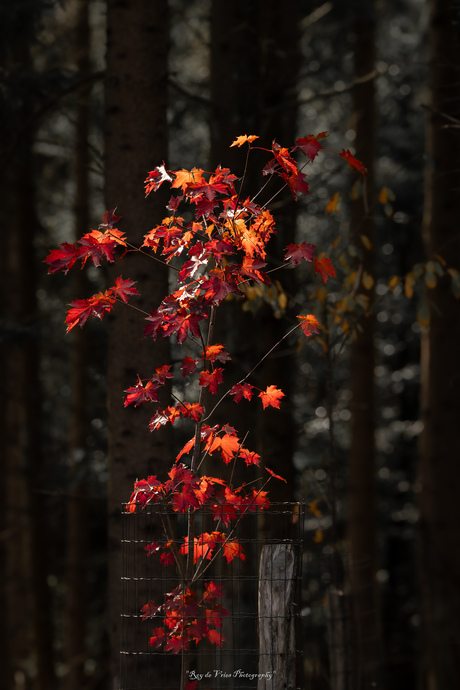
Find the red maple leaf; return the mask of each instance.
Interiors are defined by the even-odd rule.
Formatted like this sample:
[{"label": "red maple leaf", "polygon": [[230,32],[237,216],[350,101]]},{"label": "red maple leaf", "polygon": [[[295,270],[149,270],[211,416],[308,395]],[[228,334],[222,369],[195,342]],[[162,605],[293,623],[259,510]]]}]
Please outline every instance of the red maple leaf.
[{"label": "red maple leaf", "polygon": [[150,172],[144,182],[145,186],[145,191],[146,197],[152,191],[157,191],[161,185],[165,180],[172,182],[173,179],[165,168],[164,161],[161,166],[157,166],[154,170]]},{"label": "red maple leaf", "polygon": [[166,566],[174,564],[174,557],[173,553],[169,551],[160,555],[160,560],[163,566],[166,567]]},{"label": "red maple leaf", "polygon": [[179,408],[168,406],[165,410],[157,412],[154,417],[150,420],[149,425],[150,430],[152,431],[157,429],[169,422],[173,424],[178,417],[180,417],[181,412],[181,408]]},{"label": "red maple leaf", "polygon": [[322,132],[317,135],[308,135],[302,138],[297,139],[296,143],[299,149],[313,161],[318,154],[318,152],[322,147],[318,140],[327,137],[327,132]]},{"label": "red maple leaf", "polygon": [[222,646],[225,641],[225,639],[223,635],[218,631],[214,629],[210,629],[207,635],[208,640],[213,644],[215,644],[219,646]]},{"label": "red maple leaf", "polygon": [[335,277],[335,271],[330,260],[326,257],[319,260],[314,258],[315,269],[316,273],[320,273],[323,283],[326,284],[329,277]]},{"label": "red maple leaf", "polygon": [[76,260],[80,258],[85,253],[84,249],[75,245],[65,242],[60,244],[58,249],[53,249],[44,261],[49,264],[48,274],[52,274],[62,269],[65,275],[74,264]]},{"label": "red maple leaf", "polygon": [[222,371],[223,373],[223,368],[218,367],[211,371],[205,371],[201,372],[199,379],[199,385],[203,387],[209,387],[209,391],[213,394],[217,393],[218,386],[223,380]]},{"label": "red maple leaf", "polygon": [[125,390],[126,396],[124,405],[125,407],[132,404],[136,406],[148,401],[155,402],[159,402],[157,390],[159,386],[158,382],[149,380],[145,385],[138,375],[138,381],[136,385]]},{"label": "red maple leaf", "polygon": [[109,229],[101,233],[99,230],[93,230],[89,233],[85,234],[78,242],[85,249],[82,254],[83,264],[85,263],[89,256],[94,264],[97,268],[104,259],[112,263],[115,261],[115,250],[118,245],[126,246],[125,238],[124,234],[116,229]]},{"label": "red maple leaf", "polygon": [[152,601],[150,601],[141,608],[142,618],[142,620],[146,620],[146,619],[154,617],[161,607],[159,607]]},{"label": "red maple leaf", "polygon": [[112,230],[121,218],[122,217],[115,214],[116,208],[109,211],[105,211],[102,218],[99,228],[104,228]]},{"label": "red maple leaf", "polygon": [[253,488],[253,496],[249,497],[247,503],[249,512],[252,512],[258,509],[265,509],[269,507],[270,503],[267,497],[268,492],[264,491],[258,491]]},{"label": "red maple leaf", "polygon": [[240,448],[238,455],[244,460],[247,466],[254,465],[259,466],[261,457],[256,453],[245,448]]},{"label": "red maple leaf", "polygon": [[185,357],[180,366],[180,367],[182,371],[182,376],[184,377],[189,374],[192,374],[195,370],[198,362],[199,361],[188,356],[186,357]]},{"label": "red maple leaf", "polygon": [[267,387],[266,391],[260,392],[259,396],[262,400],[264,410],[268,405],[279,409],[281,399],[285,394],[281,390],[276,388],[273,384]]},{"label": "red maple leaf", "polygon": [[187,511],[189,507],[190,508],[199,508],[200,504],[196,496],[192,486],[189,484],[183,484],[181,493],[174,492],[171,503],[175,511],[183,513]]},{"label": "red maple leaf", "polygon": [[305,180],[305,175],[297,171],[290,175],[284,172],[280,175],[285,181],[288,185],[295,200],[297,201],[297,193],[309,194],[309,188],[308,184]]},{"label": "red maple leaf", "polygon": [[101,292],[87,299],[76,300],[70,304],[71,309],[68,310],[65,321],[68,325],[67,332],[77,325],[81,327],[86,323],[87,319],[91,316],[101,319],[105,313],[110,312],[115,301],[109,290],[104,293]]},{"label": "red maple leaf", "polygon": [[296,317],[301,320],[300,326],[307,337],[313,333],[319,334],[319,323],[314,315],[309,314],[304,316],[302,314]]},{"label": "red maple leaf", "polygon": [[203,407],[198,403],[183,403],[179,409],[182,413],[184,417],[190,417],[195,421],[199,421],[204,412]]},{"label": "red maple leaf", "polygon": [[215,268],[210,271],[207,278],[202,282],[201,287],[205,291],[205,299],[213,304],[218,305],[231,293],[241,293],[234,275],[232,268],[228,267],[223,270],[219,268]]},{"label": "red maple leaf", "polygon": [[222,585],[218,584],[217,585],[212,581],[205,583],[205,591],[203,595],[202,602],[208,603],[212,603],[216,598],[222,598],[224,594],[224,589]]},{"label": "red maple leaf", "polygon": [[267,279],[266,275],[259,270],[267,264],[262,261],[251,258],[245,255],[242,263],[240,267],[240,273],[252,279],[256,282],[260,284],[266,283]]},{"label": "red maple leaf", "polygon": [[144,547],[145,552],[146,550],[147,556],[149,556],[158,552],[161,548],[161,546],[156,542],[152,542],[152,543]]},{"label": "red maple leaf", "polygon": [[234,402],[238,403],[244,398],[251,401],[252,396],[253,386],[247,383],[243,384],[237,383],[230,389],[229,393],[234,396]]},{"label": "red maple leaf", "polygon": [[201,356],[207,359],[212,363],[213,363],[217,360],[223,363],[231,359],[228,353],[222,344],[215,344],[206,347]]},{"label": "red maple leaf", "polygon": [[286,248],[285,260],[290,262],[293,266],[297,266],[302,260],[308,261],[310,262],[314,260],[314,250],[317,248],[313,245],[305,242],[300,243],[302,244],[289,244]]},{"label": "red maple leaf", "polygon": [[187,651],[189,646],[189,641],[183,634],[178,635],[169,635],[165,647],[165,651],[170,651],[177,654],[183,651]]},{"label": "red maple leaf", "polygon": [[116,279],[115,286],[109,289],[114,297],[120,298],[124,303],[128,303],[129,296],[135,295],[139,295],[139,294],[136,288],[132,287],[136,281],[124,280],[121,276]]},{"label": "red maple leaf", "polygon": [[[178,343],[182,345],[190,333],[192,336],[200,337],[199,322],[206,316],[193,313],[184,308],[180,308],[177,312],[167,315],[157,310],[157,319],[160,318],[160,327],[163,332],[163,338],[176,333]],[[158,321],[155,322],[155,327],[149,330],[148,326],[144,331],[145,335],[156,330],[158,333]],[[152,314],[146,320],[153,322]]]},{"label": "red maple leaf", "polygon": [[295,161],[290,155],[289,149],[281,147],[274,141],[272,144],[272,150],[275,157],[280,166],[282,167],[283,171],[289,175],[296,175],[298,171],[297,165]]},{"label": "red maple leaf", "polygon": [[351,169],[356,171],[363,175],[367,175],[368,171],[360,161],[354,157],[349,150],[342,149],[342,151],[339,156],[347,161]]},{"label": "red maple leaf", "polygon": [[165,642],[166,636],[165,630],[162,628],[156,628],[152,631],[152,635],[149,640],[149,645],[157,648],[161,646]]}]

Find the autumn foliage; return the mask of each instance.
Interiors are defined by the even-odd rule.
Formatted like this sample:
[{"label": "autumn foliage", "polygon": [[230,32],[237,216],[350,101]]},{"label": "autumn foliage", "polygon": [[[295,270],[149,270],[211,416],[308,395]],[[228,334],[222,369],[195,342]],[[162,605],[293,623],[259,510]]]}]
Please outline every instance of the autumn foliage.
[{"label": "autumn foliage", "polygon": [[[139,378],[125,392],[125,406],[156,405],[149,426],[152,432],[179,419],[188,420],[194,433],[178,454],[166,478],[151,476],[136,482],[126,508],[130,513],[155,503],[187,516],[188,532],[180,545],[172,537],[165,522],[163,543],[151,543],[146,550],[149,557],[158,557],[164,566],[175,566],[183,583],[165,596],[164,602],[149,602],[142,607],[143,618],[157,621],[149,642],[153,648],[179,653],[204,640],[220,646],[224,641],[220,627],[227,613],[220,602],[223,589],[212,581],[205,582],[202,596],[198,596],[196,583],[203,580],[209,563],[221,556],[228,563],[235,559],[245,560],[244,551],[234,536],[235,526],[247,513],[266,509],[270,503],[265,488],[270,479],[284,480],[267,467],[232,426],[213,424],[213,412],[227,395],[238,405],[257,397],[263,409],[280,407],[285,394],[273,384],[260,391],[250,378],[260,362],[236,384],[226,386],[225,367],[232,357],[223,343],[214,342],[213,335],[217,309],[230,296],[243,298],[252,285],[271,286],[273,271],[305,262],[312,263],[312,281],[318,275],[324,284],[336,274],[330,260],[316,255],[316,247],[305,242],[290,244],[275,265],[267,256],[267,244],[276,231],[274,218],[267,205],[255,202],[259,196],[242,196],[243,184],[225,167],[208,173],[201,169],[169,171],[163,163],[149,172],[145,180],[146,196],[167,184],[173,193],[166,207],[168,214],[145,235],[142,247],[134,247],[117,226],[121,218],[112,211],[105,213],[100,227],[86,234],[75,244],[63,243],[46,258],[51,273],[61,270],[66,274],[75,264],[100,266],[104,262],[118,262],[127,252],[140,251],[149,260],[164,263],[176,277],[174,289],[144,317],[143,337],[154,338],[174,337],[179,346],[187,343],[188,353],[179,365],[180,377],[196,378],[200,393],[197,399],[184,400],[173,391],[174,368],[168,363],[158,367],[148,380]],[[270,195],[270,200],[286,187],[297,202],[299,194],[309,193],[304,169],[323,151],[322,142],[328,135],[324,132],[298,139],[295,146],[287,149],[274,142],[266,151],[268,160],[262,172],[266,179],[265,188],[277,187]],[[67,330],[84,325],[90,316],[101,319],[117,306],[129,307],[139,293],[134,281],[120,276],[111,287],[90,297],[72,302],[66,316]],[[259,484],[232,486],[233,464],[261,467]],[[298,328],[308,337],[319,333],[320,325],[313,314],[299,315],[286,337]],[[207,456],[229,468],[229,479],[203,475],[202,465]],[[210,532],[195,534],[195,513],[205,509],[211,513],[215,525]],[[242,135],[231,145],[247,149],[246,167],[258,136]],[[366,169],[348,151],[337,152],[353,169],[365,175]],[[160,389],[168,390],[172,404],[159,409]],[[303,158],[299,164],[294,156],[298,153]],[[266,356],[277,346],[275,342]]]}]

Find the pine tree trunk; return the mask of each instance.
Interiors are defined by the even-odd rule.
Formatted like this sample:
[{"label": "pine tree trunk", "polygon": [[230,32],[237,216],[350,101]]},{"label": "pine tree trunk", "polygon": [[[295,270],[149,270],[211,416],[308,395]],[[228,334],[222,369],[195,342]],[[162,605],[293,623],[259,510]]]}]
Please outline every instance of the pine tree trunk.
[{"label": "pine tree trunk", "polygon": [[[118,227],[127,232],[130,242],[138,246],[143,243],[143,235],[165,216],[165,197],[158,193],[144,199],[143,182],[149,170],[167,160],[167,104],[168,8],[166,0],[145,3],[141,0],[108,0],[107,7],[108,34],[106,96],[106,202],[108,210],[118,206],[117,212],[124,217]],[[137,311],[120,308],[109,325],[108,374],[109,454],[109,590],[108,595],[109,629],[114,687],[118,687],[119,657],[121,638],[120,617],[121,595],[121,517],[122,503],[128,500],[135,481],[152,473],[164,478],[173,458],[170,432],[161,430],[151,435],[147,426],[153,411],[146,406],[136,409],[123,407],[123,391],[136,383],[137,374],[142,378],[152,377],[156,367],[169,361],[169,341],[162,339],[155,343],[150,339],[142,339],[144,321]],[[123,276],[139,282],[137,286],[142,295],[134,304],[148,313],[157,306],[168,291],[168,273],[159,263],[132,252],[123,259]],[[136,679],[137,685],[159,686],[161,668],[146,669],[139,666]],[[149,622],[141,625],[141,644],[146,648],[149,635]],[[153,584],[148,598],[159,599],[160,594]],[[140,592],[137,612],[147,602],[141,599],[148,594]],[[112,282],[121,272],[116,266],[110,273]]]},{"label": "pine tree trunk", "polygon": [[[86,440],[88,433],[87,414],[87,330],[77,328],[72,335],[71,350],[71,414],[69,436],[69,487],[66,507],[67,517],[67,550],[66,595],[64,618],[65,651],[67,672],[64,678],[65,690],[78,690],[84,686],[85,638],[87,614],[86,597],[86,576],[88,568],[88,507],[85,500],[87,464]],[[89,231],[89,151],[88,147],[89,125],[89,90],[85,89],[78,96],[76,112],[75,169],[76,194],[75,199],[75,242]],[[90,73],[89,51],[90,47],[89,0],[80,0],[76,29],[76,60],[81,77]],[[79,271],[72,274],[74,299],[78,299],[85,295],[85,272]]]},{"label": "pine tree trunk", "polygon": [[[355,57],[355,84],[353,94],[356,139],[354,143],[357,157],[368,169],[368,176],[362,183],[362,195],[353,202],[351,220],[353,243],[362,253],[357,270],[357,280],[361,279],[358,291],[369,299],[369,312],[359,319],[351,347],[350,384],[352,395],[352,437],[350,451],[348,513],[348,536],[350,547],[350,576],[353,606],[355,641],[355,655],[353,667],[354,685],[362,690],[381,687],[381,647],[378,604],[375,575],[376,571],[376,497],[374,368],[375,364],[375,323],[373,311],[374,287],[362,285],[362,277],[366,275],[375,281],[374,252],[375,237],[374,226],[374,182],[375,132],[376,124],[374,83],[372,79],[360,83],[360,79],[375,69],[375,21],[373,4],[357,2]],[[361,240],[363,234],[370,241],[370,249],[366,248]]]},{"label": "pine tree trunk", "polygon": [[[441,690],[458,685],[460,674],[460,554],[457,544],[458,540],[460,473],[458,462],[458,449],[460,442],[460,399],[457,391],[460,378],[460,303],[452,294],[448,278],[440,280],[435,288],[429,291],[430,324],[422,339],[422,413],[424,424],[420,447],[419,481],[420,485],[420,554],[419,567],[422,625],[422,651],[420,655],[420,687],[424,690]],[[458,72],[460,64],[460,47],[455,38],[450,0],[433,0],[430,27],[430,85],[431,93],[427,137],[427,155],[424,221],[424,238],[427,260],[437,254],[445,258],[448,268],[460,270],[460,240],[458,232],[460,136],[458,126],[460,119],[460,98],[458,88]]]}]

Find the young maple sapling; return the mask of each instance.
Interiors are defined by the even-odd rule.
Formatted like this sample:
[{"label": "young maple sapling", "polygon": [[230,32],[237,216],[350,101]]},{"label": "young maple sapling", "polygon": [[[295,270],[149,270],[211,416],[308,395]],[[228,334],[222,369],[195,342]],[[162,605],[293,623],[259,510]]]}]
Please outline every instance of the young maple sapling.
[{"label": "young maple sapling", "polygon": [[[203,579],[211,563],[220,555],[229,563],[236,558],[245,560],[245,554],[234,534],[236,525],[246,513],[267,509],[270,503],[265,488],[271,478],[285,481],[266,466],[259,486],[232,486],[232,468],[237,461],[261,467],[261,456],[248,448],[233,426],[212,424],[214,411],[226,397],[231,396],[236,405],[259,396],[263,409],[280,406],[284,393],[273,384],[260,391],[253,382],[252,374],[283,340],[299,327],[307,337],[319,333],[320,325],[313,314],[298,315],[297,322],[238,383],[225,387],[225,365],[232,358],[223,343],[214,342],[214,328],[217,310],[229,295],[244,296],[250,285],[270,286],[272,269],[267,269],[267,243],[276,232],[274,219],[268,205],[256,203],[257,196],[242,198],[243,184],[226,168],[219,167],[212,173],[200,169],[168,171],[163,163],[150,172],[145,181],[146,196],[168,183],[174,193],[167,206],[170,215],[146,234],[141,248],[131,245],[123,232],[116,227],[120,217],[113,211],[105,213],[99,229],[86,234],[75,244],[63,243],[46,258],[50,274],[62,269],[66,274],[78,260],[84,266],[89,258],[97,268],[104,260],[113,263],[117,252],[137,251],[168,266],[176,275],[175,288],[149,313],[144,313],[144,337],[175,337],[179,345],[188,344],[195,356],[185,355],[180,365],[182,377],[196,377],[200,392],[198,400],[183,401],[169,385],[174,376],[171,364],[160,365],[149,380],[138,379],[125,393],[125,406],[159,402],[159,390],[166,387],[171,397],[171,405],[156,411],[149,423],[151,432],[178,419],[189,419],[194,428],[194,434],[178,454],[166,479],[151,476],[136,482],[126,510],[133,512],[150,504],[158,504],[187,516],[187,533],[180,544],[173,538],[167,518],[163,523],[165,540],[161,544],[154,542],[146,547],[147,555],[157,555],[164,566],[175,565],[182,583],[166,596],[163,603],[148,602],[142,609],[144,618],[155,618],[162,623],[155,627],[150,638],[151,647],[175,653],[184,652],[204,639],[219,646],[223,644],[222,621],[227,614],[220,601],[223,595],[223,588],[211,580],[205,582],[202,596],[197,595],[196,584]],[[324,132],[298,139],[295,146],[286,149],[275,142],[266,151],[270,158],[262,171],[268,182],[281,179],[282,184],[270,200],[287,186],[296,201],[299,193],[309,193],[303,167],[313,162],[323,148],[320,142],[328,136]],[[66,318],[67,330],[84,325],[90,316],[101,318],[119,303],[130,306],[130,299],[139,294],[134,281],[119,276],[112,287],[91,297],[72,302]],[[303,241],[286,247],[281,267],[310,261],[325,285],[336,273],[329,259],[316,257],[316,247]],[[203,461],[208,456],[220,459],[229,469],[229,479],[203,475]],[[214,520],[214,531],[196,534],[196,515],[206,508]],[[257,135],[237,137],[231,146],[247,146],[245,173]],[[365,167],[346,150],[339,153],[355,171],[366,175]],[[301,167],[292,156],[297,150],[307,158]],[[186,222],[181,214],[192,208],[192,220]],[[205,392],[212,403],[205,405]],[[186,687],[192,689],[195,683],[189,682]]]}]

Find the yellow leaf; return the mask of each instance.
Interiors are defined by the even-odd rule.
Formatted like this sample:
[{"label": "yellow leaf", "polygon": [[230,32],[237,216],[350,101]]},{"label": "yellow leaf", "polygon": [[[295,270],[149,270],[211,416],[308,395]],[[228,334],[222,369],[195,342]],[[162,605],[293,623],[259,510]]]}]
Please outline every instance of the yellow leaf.
[{"label": "yellow leaf", "polygon": [[328,295],[328,291],[326,287],[323,285],[317,289],[316,294],[317,299],[322,303],[324,303]]},{"label": "yellow leaf", "polygon": [[365,248],[369,250],[372,248],[372,244],[369,239],[366,235],[361,235],[361,240]]},{"label": "yellow leaf", "polygon": [[324,537],[323,532],[320,530],[316,530],[313,538],[313,542],[318,544],[322,542]]},{"label": "yellow leaf", "polygon": [[318,517],[322,516],[322,512],[318,507],[319,499],[315,499],[309,506],[308,508],[310,513],[311,513],[317,517]]},{"label": "yellow leaf", "polygon": [[371,290],[374,284],[374,280],[372,276],[364,271],[362,278],[362,283],[364,287],[368,290]]},{"label": "yellow leaf", "polygon": [[400,276],[393,276],[388,283],[388,287],[394,292],[399,283],[400,278],[398,277]]},{"label": "yellow leaf", "polygon": [[436,276],[434,273],[426,271],[428,272],[425,275],[425,284],[426,284],[428,288],[434,288],[436,285],[437,281]]},{"label": "yellow leaf", "polygon": [[339,233],[333,240],[332,242],[332,246],[335,250],[339,244],[341,240],[341,237]]},{"label": "yellow leaf", "polygon": [[338,192],[336,192],[326,205],[326,212],[329,214],[335,213],[339,210],[340,206],[340,196]]},{"label": "yellow leaf", "polygon": [[368,296],[361,293],[361,294],[356,295],[355,300],[355,301],[363,310],[367,312],[369,305],[369,298]]},{"label": "yellow leaf", "polygon": [[286,294],[283,292],[281,292],[278,297],[278,304],[280,308],[284,310],[286,308],[288,300]]},{"label": "yellow leaf", "polygon": [[393,215],[394,210],[392,205],[388,203],[384,205],[384,212],[387,217],[392,217]]},{"label": "yellow leaf", "polygon": [[388,190],[386,186],[382,187],[378,196],[378,201],[382,204],[387,204],[389,199]]},{"label": "yellow leaf", "polygon": [[406,275],[405,282],[405,294],[408,299],[412,298],[414,293],[415,277],[414,273],[412,272],[411,272]]}]

